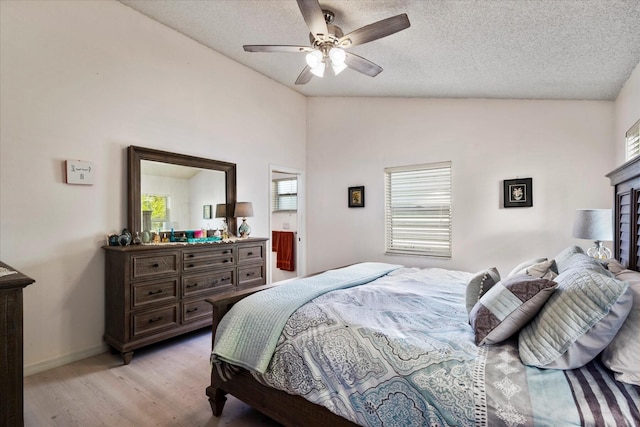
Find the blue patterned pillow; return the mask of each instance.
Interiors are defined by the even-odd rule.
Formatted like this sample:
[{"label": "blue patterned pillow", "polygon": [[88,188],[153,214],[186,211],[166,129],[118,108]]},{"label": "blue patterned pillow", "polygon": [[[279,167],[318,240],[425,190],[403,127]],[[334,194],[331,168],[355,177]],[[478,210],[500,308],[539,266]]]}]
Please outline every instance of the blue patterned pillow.
[{"label": "blue patterned pillow", "polygon": [[557,287],[557,283],[547,279],[535,277],[524,274],[518,274],[499,282],[487,291],[473,308],[470,314],[470,321],[474,330],[476,345],[492,345],[497,344],[507,339],[517,332],[536,315]]}]

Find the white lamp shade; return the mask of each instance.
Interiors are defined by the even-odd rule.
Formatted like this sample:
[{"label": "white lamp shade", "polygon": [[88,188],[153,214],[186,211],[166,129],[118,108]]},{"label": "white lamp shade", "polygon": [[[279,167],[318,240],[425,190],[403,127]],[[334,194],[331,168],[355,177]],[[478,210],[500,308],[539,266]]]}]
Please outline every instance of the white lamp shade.
[{"label": "white lamp shade", "polygon": [[235,208],[234,217],[239,217],[244,218],[253,216],[253,212],[252,203],[250,202],[237,202]]},{"label": "white lamp shade", "polygon": [[613,234],[612,209],[581,209],[576,211],[573,229],[573,237],[598,241],[613,241]]}]

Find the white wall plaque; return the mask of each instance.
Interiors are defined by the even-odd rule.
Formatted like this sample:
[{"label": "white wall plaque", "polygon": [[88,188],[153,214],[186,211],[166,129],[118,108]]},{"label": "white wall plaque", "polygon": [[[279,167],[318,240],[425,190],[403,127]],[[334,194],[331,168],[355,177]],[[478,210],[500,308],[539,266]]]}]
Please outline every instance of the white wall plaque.
[{"label": "white wall plaque", "polygon": [[66,183],[73,184],[92,185],[94,182],[94,166],[92,162],[72,160],[66,160]]}]

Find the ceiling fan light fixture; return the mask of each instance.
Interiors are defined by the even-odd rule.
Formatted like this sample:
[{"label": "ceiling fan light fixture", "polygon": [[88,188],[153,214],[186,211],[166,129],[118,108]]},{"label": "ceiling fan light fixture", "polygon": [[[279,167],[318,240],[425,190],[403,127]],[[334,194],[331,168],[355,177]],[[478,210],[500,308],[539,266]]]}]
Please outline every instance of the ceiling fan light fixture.
[{"label": "ceiling fan light fixture", "polygon": [[345,50],[341,49],[342,48],[332,47],[329,52],[329,56],[333,65],[344,65],[346,56]]},{"label": "ceiling fan light fixture", "polygon": [[312,51],[306,55],[306,62],[307,64],[311,69],[318,68],[322,65],[324,69],[324,64],[322,64],[323,60],[323,55],[321,51],[317,50]]},{"label": "ceiling fan light fixture", "polygon": [[336,76],[340,73],[345,69],[347,68],[347,65],[343,63],[341,64],[332,63],[332,68]]},{"label": "ceiling fan light fixture", "polygon": [[315,67],[311,67],[311,73],[318,77],[322,78],[324,75],[324,73],[326,66],[324,62],[321,63]]}]

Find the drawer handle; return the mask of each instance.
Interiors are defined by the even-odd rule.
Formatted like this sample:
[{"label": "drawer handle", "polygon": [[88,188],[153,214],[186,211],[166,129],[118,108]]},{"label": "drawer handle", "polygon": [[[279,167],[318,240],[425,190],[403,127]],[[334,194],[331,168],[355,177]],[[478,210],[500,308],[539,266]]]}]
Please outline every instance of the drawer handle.
[{"label": "drawer handle", "polygon": [[198,285],[198,283],[194,283],[194,284],[187,285],[186,287],[188,288],[197,287]]},{"label": "drawer handle", "polygon": [[186,267],[189,268],[193,268],[194,266],[194,264],[190,264]]},{"label": "drawer handle", "polygon": [[229,259],[225,259],[221,262],[226,263],[230,262],[230,260]]},{"label": "drawer handle", "polygon": [[163,319],[163,316],[159,316],[154,318],[149,319],[149,323],[153,323],[159,321]]},{"label": "drawer handle", "polygon": [[256,273],[254,272],[250,272],[246,273],[246,275],[247,277],[252,276]]},{"label": "drawer handle", "polygon": [[158,268],[160,265],[157,263],[155,263],[151,266],[154,268]]},{"label": "drawer handle", "polygon": [[165,291],[162,289],[158,289],[160,290],[149,291],[148,294],[149,295],[154,295],[163,293]]},{"label": "drawer handle", "polygon": [[222,279],[224,281],[230,281],[231,279],[231,277],[227,277]]},{"label": "drawer handle", "polygon": [[187,310],[187,313],[191,313],[196,311],[199,309],[196,307],[192,308],[191,308]]},{"label": "drawer handle", "polygon": [[248,252],[247,255],[249,256],[253,255],[253,252]]},{"label": "drawer handle", "polygon": [[188,257],[190,258],[192,258],[196,255],[192,254],[189,254]]}]

